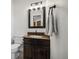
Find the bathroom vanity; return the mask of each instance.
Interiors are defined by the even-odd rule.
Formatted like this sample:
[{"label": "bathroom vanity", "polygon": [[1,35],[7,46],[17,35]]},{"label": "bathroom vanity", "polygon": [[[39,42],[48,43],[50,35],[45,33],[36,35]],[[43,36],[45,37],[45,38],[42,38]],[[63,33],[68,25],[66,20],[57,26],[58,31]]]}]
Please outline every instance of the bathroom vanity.
[{"label": "bathroom vanity", "polygon": [[24,36],[24,40],[23,38],[24,42],[24,59],[50,59],[50,37],[49,36],[44,34],[45,33],[38,33],[30,32],[29,31],[28,36]]}]

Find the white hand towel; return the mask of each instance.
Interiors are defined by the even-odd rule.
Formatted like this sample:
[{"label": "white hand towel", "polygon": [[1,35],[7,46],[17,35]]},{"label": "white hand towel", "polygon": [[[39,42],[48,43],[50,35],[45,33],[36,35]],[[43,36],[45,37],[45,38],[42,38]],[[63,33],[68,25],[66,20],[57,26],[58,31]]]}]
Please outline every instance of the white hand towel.
[{"label": "white hand towel", "polygon": [[52,35],[53,33],[57,33],[57,21],[55,17],[55,15],[52,7],[51,9],[49,9],[48,17],[47,26],[46,30],[48,35]]}]

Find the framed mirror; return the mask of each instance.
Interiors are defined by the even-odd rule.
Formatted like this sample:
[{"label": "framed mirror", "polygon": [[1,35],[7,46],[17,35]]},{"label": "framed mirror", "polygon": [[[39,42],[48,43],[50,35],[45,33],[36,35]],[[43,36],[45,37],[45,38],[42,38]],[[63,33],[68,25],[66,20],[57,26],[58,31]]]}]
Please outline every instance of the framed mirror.
[{"label": "framed mirror", "polygon": [[29,9],[28,12],[28,27],[31,28],[45,28],[46,23],[45,25],[46,15],[46,11],[45,7],[41,7],[43,8],[39,8],[35,9],[35,7],[33,10]]}]

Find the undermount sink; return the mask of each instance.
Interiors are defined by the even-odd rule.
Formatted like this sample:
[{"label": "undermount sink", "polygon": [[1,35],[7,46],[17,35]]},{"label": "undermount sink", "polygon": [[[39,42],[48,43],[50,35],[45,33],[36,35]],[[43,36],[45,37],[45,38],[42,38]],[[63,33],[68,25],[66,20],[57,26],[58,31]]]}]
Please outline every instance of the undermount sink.
[{"label": "undermount sink", "polygon": [[37,38],[42,38],[44,36],[35,35],[31,35],[28,37]]}]

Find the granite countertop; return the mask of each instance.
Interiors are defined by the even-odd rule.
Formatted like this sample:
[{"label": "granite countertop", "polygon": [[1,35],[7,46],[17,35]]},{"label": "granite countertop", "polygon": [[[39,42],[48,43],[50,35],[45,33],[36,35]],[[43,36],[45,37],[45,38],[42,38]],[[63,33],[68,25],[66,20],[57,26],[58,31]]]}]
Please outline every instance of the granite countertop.
[{"label": "granite countertop", "polygon": [[24,38],[30,38],[41,39],[45,39],[49,40],[51,38],[49,36],[45,36],[39,35],[24,35]]}]

